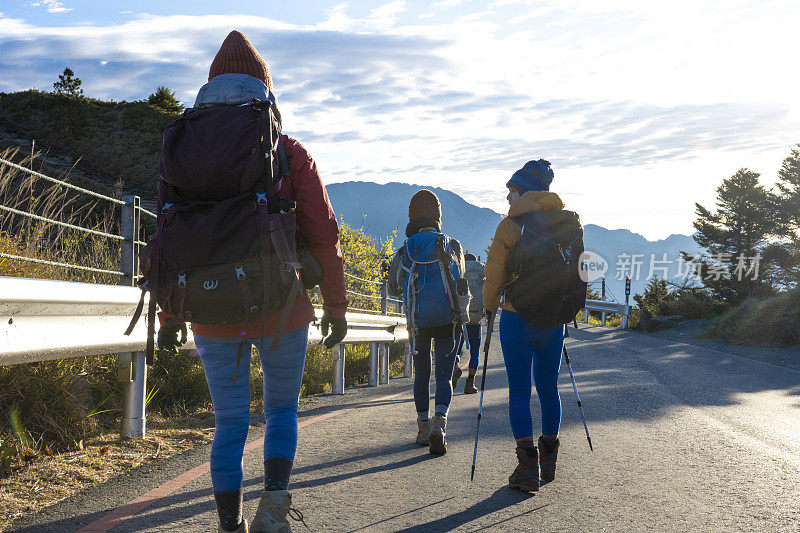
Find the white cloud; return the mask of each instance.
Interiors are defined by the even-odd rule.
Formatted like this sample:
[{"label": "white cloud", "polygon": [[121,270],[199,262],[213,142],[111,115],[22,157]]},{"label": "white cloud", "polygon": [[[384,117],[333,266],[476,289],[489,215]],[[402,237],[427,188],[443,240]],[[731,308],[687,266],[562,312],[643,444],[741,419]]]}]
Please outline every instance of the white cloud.
[{"label": "white cloud", "polygon": [[44,7],[47,12],[52,13],[58,13],[70,11],[74,9],[65,7],[63,3],[56,0],[39,0],[41,1],[31,2],[27,5],[30,7]]}]

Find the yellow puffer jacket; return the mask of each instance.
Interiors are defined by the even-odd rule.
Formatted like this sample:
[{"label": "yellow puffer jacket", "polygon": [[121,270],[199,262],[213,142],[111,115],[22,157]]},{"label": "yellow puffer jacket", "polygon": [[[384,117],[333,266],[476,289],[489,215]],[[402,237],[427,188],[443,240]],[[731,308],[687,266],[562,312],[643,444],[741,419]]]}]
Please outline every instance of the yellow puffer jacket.
[{"label": "yellow puffer jacket", "polygon": [[[557,194],[547,191],[528,191],[510,206],[508,216],[503,219],[498,226],[488,254],[485,270],[486,277],[483,289],[483,295],[484,305],[487,310],[494,312],[503,286],[509,281],[505,266],[511,249],[521,236],[521,227],[510,218],[536,211],[551,210],[560,210],[564,208],[564,204]],[[515,311],[510,303],[504,302],[499,307],[511,311]]]}]

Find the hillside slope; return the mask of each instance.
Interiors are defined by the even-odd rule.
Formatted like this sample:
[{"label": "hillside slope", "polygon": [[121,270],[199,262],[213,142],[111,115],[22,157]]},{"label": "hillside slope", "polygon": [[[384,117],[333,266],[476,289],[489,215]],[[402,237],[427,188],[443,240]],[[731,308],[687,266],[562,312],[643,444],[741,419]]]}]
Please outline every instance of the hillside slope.
[{"label": "hillside slope", "polygon": [[106,188],[112,187],[121,179],[123,192],[135,193],[145,198],[154,198],[156,189],[157,163],[163,131],[166,125],[178,116],[144,102],[109,102],[86,98],[79,98],[33,90],[12,93],[0,93],[0,129],[4,130],[8,139],[25,139],[36,142],[36,147],[72,160],[80,159],[83,170]]}]

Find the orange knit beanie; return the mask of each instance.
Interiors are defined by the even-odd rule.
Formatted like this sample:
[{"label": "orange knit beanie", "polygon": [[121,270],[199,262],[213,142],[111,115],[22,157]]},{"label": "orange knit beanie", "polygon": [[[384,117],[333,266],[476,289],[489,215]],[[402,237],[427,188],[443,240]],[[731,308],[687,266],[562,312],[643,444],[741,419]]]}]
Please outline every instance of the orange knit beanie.
[{"label": "orange knit beanie", "polygon": [[431,190],[423,189],[414,194],[409,205],[409,220],[425,218],[435,220],[441,224],[441,209],[438,197]]},{"label": "orange knit beanie", "polygon": [[246,37],[238,31],[233,30],[223,42],[211,65],[209,72],[209,81],[220,74],[233,73],[245,74],[263,81],[267,88],[272,89],[272,83],[268,68],[266,63]]}]

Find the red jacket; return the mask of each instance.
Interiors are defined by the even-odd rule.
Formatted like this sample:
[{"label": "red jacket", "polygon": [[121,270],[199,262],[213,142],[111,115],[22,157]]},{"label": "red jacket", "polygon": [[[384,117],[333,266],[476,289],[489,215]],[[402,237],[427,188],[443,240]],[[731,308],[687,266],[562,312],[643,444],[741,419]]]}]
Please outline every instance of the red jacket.
[{"label": "red jacket", "polygon": [[[339,243],[339,232],[337,220],[314,161],[302,145],[290,137],[282,135],[283,145],[290,162],[290,177],[284,180],[279,191],[281,197],[295,199],[298,225],[308,248],[321,265],[323,273],[323,279],[320,285],[325,310],[329,311],[334,319],[345,317],[347,305],[342,255]],[[261,333],[261,319],[238,324],[213,325],[205,324],[192,324],[192,330],[197,335],[214,338],[258,337]],[[296,300],[284,330],[286,334],[304,327],[314,320],[313,308],[307,294]],[[264,321],[264,336],[270,336],[275,333],[280,313],[267,315]]]}]

